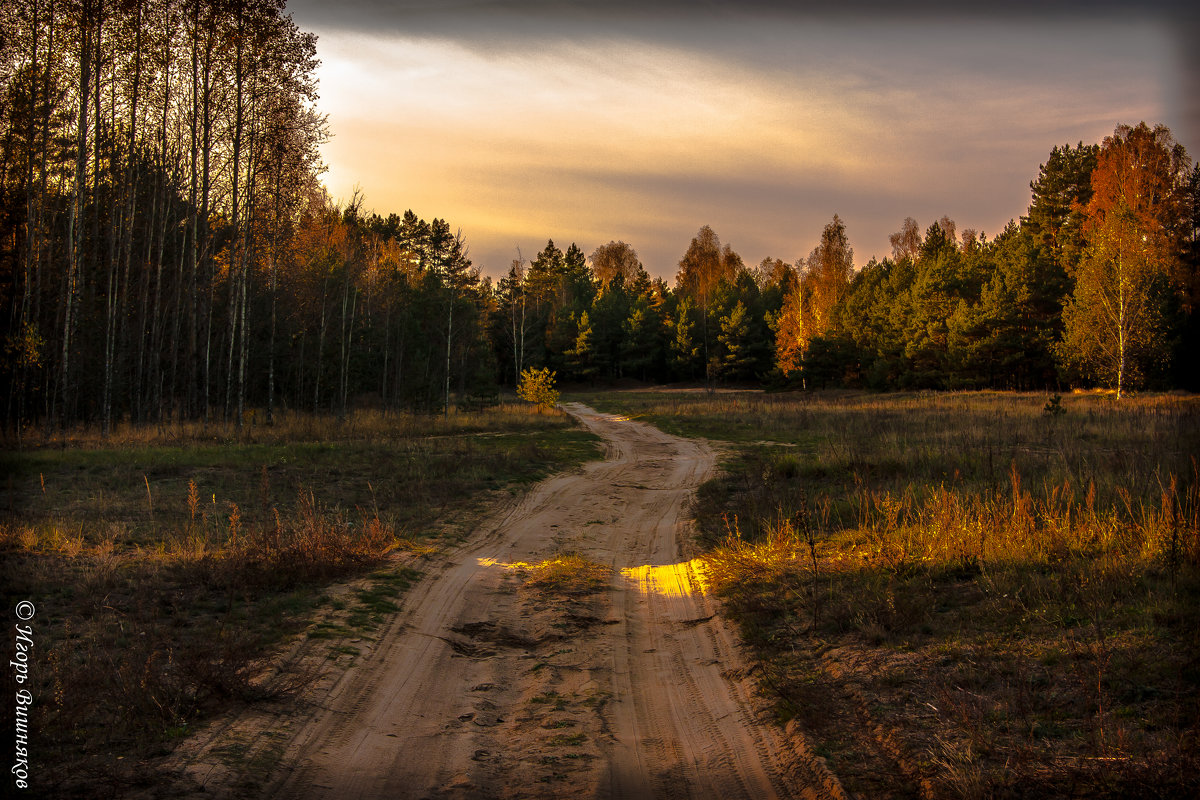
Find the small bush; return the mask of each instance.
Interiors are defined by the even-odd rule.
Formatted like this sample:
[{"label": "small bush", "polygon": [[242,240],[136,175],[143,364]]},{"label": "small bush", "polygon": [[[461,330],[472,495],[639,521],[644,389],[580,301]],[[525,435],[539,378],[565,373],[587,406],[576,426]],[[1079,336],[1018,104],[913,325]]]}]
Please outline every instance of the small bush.
[{"label": "small bush", "polygon": [[540,369],[528,368],[522,372],[520,383],[517,390],[519,397],[538,406],[539,410],[552,408],[558,403],[559,393],[554,387],[555,373],[547,368]]},{"label": "small bush", "polygon": [[1057,394],[1053,394],[1047,401],[1043,409],[1043,415],[1049,418],[1054,419],[1065,415],[1066,410],[1061,403],[1061,395]]}]

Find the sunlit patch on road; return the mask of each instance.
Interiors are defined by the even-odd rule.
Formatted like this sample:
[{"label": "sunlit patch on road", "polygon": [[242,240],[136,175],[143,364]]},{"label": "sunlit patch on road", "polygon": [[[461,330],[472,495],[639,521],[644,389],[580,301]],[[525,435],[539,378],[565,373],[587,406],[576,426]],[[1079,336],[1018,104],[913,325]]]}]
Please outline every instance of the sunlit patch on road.
[{"label": "sunlit patch on road", "polygon": [[[683,597],[702,596],[708,594],[708,583],[705,578],[705,569],[702,559],[697,558],[684,562],[662,565],[642,565],[621,569],[620,574],[629,584],[643,594],[653,594],[666,597]],[[477,562],[480,566],[515,571],[534,571],[557,565],[556,559],[535,563],[521,561],[507,562],[491,557],[478,557]]]},{"label": "sunlit patch on road", "polygon": [[607,422],[629,422],[633,421],[631,417],[625,415],[615,414],[602,414],[598,416],[598,419]]},{"label": "sunlit patch on road", "polygon": [[703,561],[697,558],[686,562],[663,565],[644,565],[622,569],[620,574],[644,594],[655,594],[667,597],[685,597],[708,594]]},{"label": "sunlit patch on road", "polygon": [[534,568],[536,565],[532,563],[519,561],[515,562],[502,562],[497,559],[489,557],[479,557],[476,562],[483,567],[497,567],[507,570],[528,570]]}]

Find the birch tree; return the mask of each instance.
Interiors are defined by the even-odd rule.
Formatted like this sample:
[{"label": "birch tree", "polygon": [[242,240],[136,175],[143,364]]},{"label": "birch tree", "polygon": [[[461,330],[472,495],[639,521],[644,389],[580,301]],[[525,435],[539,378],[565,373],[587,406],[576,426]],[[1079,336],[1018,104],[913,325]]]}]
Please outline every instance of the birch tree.
[{"label": "birch tree", "polygon": [[1092,196],[1084,210],[1085,251],[1079,266],[1073,296],[1064,311],[1064,339],[1059,350],[1066,363],[1085,377],[1115,389],[1118,399],[1129,389],[1140,385],[1148,371],[1167,357],[1162,315],[1164,299],[1171,293],[1171,280],[1180,251],[1179,235],[1190,158],[1164,125],[1151,129],[1143,122],[1136,127],[1120,126],[1103,142],[1092,178]]}]

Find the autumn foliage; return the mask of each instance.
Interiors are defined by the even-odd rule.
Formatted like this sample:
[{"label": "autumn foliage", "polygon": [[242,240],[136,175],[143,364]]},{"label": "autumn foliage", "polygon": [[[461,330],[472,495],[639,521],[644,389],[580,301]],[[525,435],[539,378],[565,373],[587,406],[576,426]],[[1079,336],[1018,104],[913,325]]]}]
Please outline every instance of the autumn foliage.
[{"label": "autumn foliage", "polygon": [[1164,126],[1121,126],[1100,145],[1055,146],[1035,178],[1027,214],[991,237],[943,216],[925,227],[906,216],[887,257],[855,265],[848,228],[837,213],[822,229],[799,230],[817,245],[792,263],[768,255],[754,270],[708,225],[701,226],[675,265],[643,265],[631,244],[613,240],[590,252],[549,242],[527,265],[520,253],[508,275],[493,283],[468,257],[468,238],[445,219],[368,212],[361,194],[336,205],[319,185],[319,146],[328,133],[315,101],[315,42],[274,5],[90,4],[72,25],[22,0],[12,37],[0,37],[0,55],[15,67],[3,76],[0,133],[0,306],[4,429],[20,438],[35,424],[49,436],[79,423],[98,422],[106,435],[123,424],[191,420],[241,424],[257,415],[274,424],[278,411],[333,412],[341,421],[359,407],[448,412],[453,401],[516,387],[529,367],[590,385],[625,379],[817,388],[942,389],[1182,388],[1200,389],[1200,171]]},{"label": "autumn foliage", "polygon": [[1186,293],[1187,275],[1182,263],[1181,212],[1187,199],[1189,158],[1164,125],[1151,129],[1143,123],[1135,127],[1121,126],[1103,142],[1091,179],[1092,197],[1082,209],[1085,250],[1077,269],[1075,292],[1064,312],[1065,335],[1059,350],[1065,361],[1086,375],[1116,388],[1118,398],[1131,385],[1140,384],[1155,364],[1169,358],[1166,343],[1169,328],[1167,296]]},{"label": "autumn foliage", "polygon": [[554,388],[555,374],[547,369],[528,368],[522,373],[517,392],[520,398],[536,405],[541,409],[553,408],[557,404],[559,397],[559,392]]}]

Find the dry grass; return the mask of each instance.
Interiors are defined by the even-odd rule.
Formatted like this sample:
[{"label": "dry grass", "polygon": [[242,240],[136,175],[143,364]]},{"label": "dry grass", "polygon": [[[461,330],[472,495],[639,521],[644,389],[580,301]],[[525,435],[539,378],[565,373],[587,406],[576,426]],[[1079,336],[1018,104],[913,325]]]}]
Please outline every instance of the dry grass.
[{"label": "dry grass", "polygon": [[475,414],[453,414],[448,418],[368,416],[372,426],[326,420],[330,434],[320,439],[320,420],[302,416],[294,425],[272,427],[270,440],[225,440],[213,435],[194,439],[145,431],[112,436],[105,445],[97,434],[78,435],[77,446],[59,443],[0,453],[0,468],[8,475],[0,488],[0,515],[38,527],[83,528],[85,538],[108,523],[122,523],[126,544],[153,544],[163,531],[185,527],[197,514],[211,518],[226,516],[235,504],[245,522],[269,527],[272,508],[292,509],[305,488],[352,515],[365,508],[408,536],[419,535],[430,517],[426,509],[451,506],[503,485],[537,480],[556,464],[576,462],[590,452],[590,438],[575,431],[566,415],[530,413],[525,407],[499,408]]},{"label": "dry grass", "polygon": [[63,430],[45,430],[20,442],[10,438],[0,440],[3,449],[62,447],[78,448],[149,447],[213,444],[275,444],[301,442],[333,442],[394,440],[435,436],[451,436],[502,431],[509,433],[544,431],[548,425],[570,427],[569,419],[561,412],[551,409],[548,413],[526,403],[503,403],[481,412],[468,412],[451,408],[448,415],[427,415],[366,409],[351,410],[341,421],[328,415],[299,411],[277,411],[273,422],[268,425],[263,409],[247,410],[240,431],[232,421],[176,420],[153,424],[137,425],[124,421],[115,423],[106,438],[96,426],[80,424]]},{"label": "dry grass", "polygon": [[[467,523],[496,492],[507,492],[594,454],[594,437],[571,428],[569,419],[513,407],[437,418],[357,414],[345,423],[295,416],[271,429],[256,427],[235,440],[229,431],[190,425],[171,430],[120,430],[104,441],[95,432],[75,431],[70,438],[0,456],[7,478],[0,498],[0,584],[5,603],[31,599],[38,607],[35,730],[40,786],[52,796],[123,797],[156,775],[146,764],[210,715],[229,706],[289,692],[308,677],[278,672],[273,655],[320,611],[365,635],[391,610],[413,573],[392,563],[392,553],[418,554],[437,547],[441,536],[465,536]],[[350,607],[324,593],[330,583],[383,568]]]},{"label": "dry grass", "polygon": [[611,566],[589,560],[580,555],[571,553],[561,555],[530,565],[525,583],[527,587],[543,592],[568,597],[579,597],[593,594],[603,591],[610,585],[614,572]]},{"label": "dry grass", "polygon": [[1200,477],[1194,457],[1200,450],[1200,401],[1185,397],[1141,397],[1120,405],[1103,396],[1072,396],[1062,402],[1065,414],[1047,413],[1045,397],[985,394],[915,395],[617,397],[610,409],[643,414],[680,432],[699,433],[739,443],[724,475],[701,492],[698,520],[712,549],[707,560],[708,576],[758,655],[763,686],[775,695],[782,717],[796,719],[850,789],[866,797],[1194,797],[1200,789]]},{"label": "dry grass", "polygon": [[[794,456],[789,479],[839,495],[860,484],[901,495],[906,488],[964,487],[975,493],[1007,490],[1014,462],[1026,488],[1037,491],[1046,486],[1096,487],[1096,503],[1102,507],[1118,503],[1118,487],[1136,498],[1157,497],[1169,474],[1188,476],[1200,436],[1200,398],[1188,395],[1135,396],[1116,402],[1110,394],[1076,394],[1061,398],[1059,415],[1046,414],[1046,395],[989,392],[876,394],[833,392],[808,395],[748,393],[715,394],[615,393],[590,399],[607,409],[635,417],[644,416],[669,432],[755,446],[750,451]],[[835,502],[835,512],[843,513],[843,504]]]},{"label": "dry grass", "polygon": [[319,603],[315,586],[381,564],[397,543],[393,530],[374,517],[350,523],[318,506],[309,495],[295,513],[275,514],[273,526],[244,525],[235,506],[222,519],[197,519],[195,524],[169,532],[153,547],[119,547],[120,525],[113,525],[90,541],[79,533],[7,523],[0,526],[7,592],[37,600],[38,668],[33,689],[39,698],[35,742],[41,762],[70,768],[42,775],[41,786],[95,797],[122,793],[134,779],[123,760],[159,753],[199,719],[231,702],[255,701],[294,689],[303,676],[279,675],[268,669],[273,645],[303,627],[304,615]]}]

